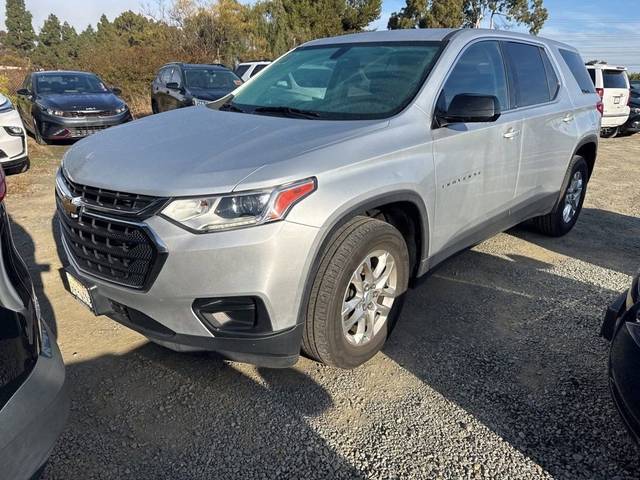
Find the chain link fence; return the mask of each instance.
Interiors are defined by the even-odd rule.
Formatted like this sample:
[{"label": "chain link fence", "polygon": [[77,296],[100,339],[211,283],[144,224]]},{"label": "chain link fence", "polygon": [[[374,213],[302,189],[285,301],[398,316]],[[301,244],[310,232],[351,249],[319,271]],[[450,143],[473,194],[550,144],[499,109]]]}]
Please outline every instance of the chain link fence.
[{"label": "chain link fence", "polygon": [[26,76],[31,70],[22,67],[8,66],[0,65],[0,93],[1,93],[9,97],[10,99],[15,100],[17,90],[20,89]]}]

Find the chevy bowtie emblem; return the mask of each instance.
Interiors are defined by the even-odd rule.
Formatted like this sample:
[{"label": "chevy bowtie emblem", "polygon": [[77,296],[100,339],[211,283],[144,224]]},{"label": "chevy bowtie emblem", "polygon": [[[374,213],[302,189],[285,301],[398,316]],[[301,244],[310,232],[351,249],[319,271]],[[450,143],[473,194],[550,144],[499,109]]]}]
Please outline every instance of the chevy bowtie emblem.
[{"label": "chevy bowtie emblem", "polygon": [[78,219],[82,204],[81,197],[72,197],[62,196],[62,204],[64,211],[68,214],[70,218],[74,219]]}]

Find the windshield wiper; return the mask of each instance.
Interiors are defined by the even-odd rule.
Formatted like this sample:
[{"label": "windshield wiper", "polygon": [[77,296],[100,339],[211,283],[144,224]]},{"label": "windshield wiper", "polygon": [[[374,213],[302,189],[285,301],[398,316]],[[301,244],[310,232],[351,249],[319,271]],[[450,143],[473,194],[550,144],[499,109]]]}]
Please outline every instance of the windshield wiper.
[{"label": "windshield wiper", "polygon": [[232,101],[228,101],[219,107],[219,110],[226,111],[231,111],[241,113],[247,113],[243,110],[236,106]]},{"label": "windshield wiper", "polygon": [[309,119],[318,118],[321,116],[319,112],[308,110],[304,110],[290,107],[282,106],[262,106],[254,109],[254,113],[279,114],[295,118],[304,118]]}]

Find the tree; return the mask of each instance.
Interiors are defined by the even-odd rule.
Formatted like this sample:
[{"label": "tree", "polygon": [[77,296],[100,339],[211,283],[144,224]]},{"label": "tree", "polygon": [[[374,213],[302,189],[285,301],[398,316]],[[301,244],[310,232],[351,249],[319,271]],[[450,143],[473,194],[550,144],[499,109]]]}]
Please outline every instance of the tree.
[{"label": "tree", "polygon": [[7,34],[4,40],[4,45],[23,54],[27,54],[33,50],[36,38],[32,23],[32,15],[26,8],[23,0],[6,0],[6,18],[5,22],[7,30]]},{"label": "tree", "polygon": [[489,17],[489,27],[494,29],[496,17],[501,17],[508,23],[514,22],[528,26],[531,34],[538,34],[548,17],[548,12],[543,5],[543,0],[467,0],[465,7],[466,22],[468,26],[472,26],[476,28],[480,27],[482,21]]},{"label": "tree", "polygon": [[490,29],[495,27],[497,18],[501,18],[507,23],[522,24],[528,26],[531,34],[538,34],[548,17],[548,12],[543,5],[543,0],[406,0],[406,6],[398,12],[392,13],[388,25],[388,29],[409,28],[426,28],[443,27],[456,28],[464,26],[478,28],[488,18]]},{"label": "tree", "polygon": [[388,24],[388,29],[419,28],[458,28],[465,22],[464,11],[464,0],[406,0],[406,6],[399,12],[393,13],[390,18]]},{"label": "tree", "polygon": [[63,59],[61,50],[62,40],[62,26],[57,16],[51,13],[45,20],[38,36],[38,43],[32,55],[32,59],[35,64],[41,67],[48,68],[58,67]]}]

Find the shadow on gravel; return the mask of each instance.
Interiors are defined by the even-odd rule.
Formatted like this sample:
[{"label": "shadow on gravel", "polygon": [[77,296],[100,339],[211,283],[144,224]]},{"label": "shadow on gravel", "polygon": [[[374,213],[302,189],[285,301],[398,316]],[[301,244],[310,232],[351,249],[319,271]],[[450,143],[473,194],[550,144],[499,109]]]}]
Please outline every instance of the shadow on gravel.
[{"label": "shadow on gravel", "polygon": [[358,479],[364,476],[348,463],[309,426],[309,419],[322,413],[332,406],[332,400],[324,388],[296,369],[266,370],[226,363],[214,355],[177,354],[152,344],[148,344],[122,356],[107,356],[66,366],[73,404],[69,424],[55,450],[44,478],[192,479],[251,479],[292,478],[319,479],[339,478]]},{"label": "shadow on gravel", "polygon": [[51,264],[40,264],[36,263],[35,256],[36,246],[30,234],[18,223],[9,214],[9,220],[11,227],[12,236],[16,247],[20,255],[24,261],[29,271],[34,287],[35,292],[41,309],[42,317],[47,323],[54,335],[57,336],[57,325],[53,308],[44,291],[42,277],[42,273],[49,272],[51,268]]},{"label": "shadow on gravel", "polygon": [[631,275],[637,271],[638,263],[630,260],[637,258],[640,247],[640,218],[605,210],[590,208],[584,208],[581,213],[580,219],[571,234],[560,238],[552,238],[541,235],[528,228],[519,228],[509,231],[510,234],[555,252],[606,268]]},{"label": "shadow on gravel", "polygon": [[[609,393],[606,372],[608,345],[598,336],[603,308],[616,296],[615,292],[553,274],[548,271],[551,266],[530,258],[514,256],[507,259],[471,250],[452,259],[419,286],[407,294],[404,312],[384,352],[446,398],[456,404],[556,478],[640,478],[639,452],[629,438],[615,410]],[[567,255],[582,248],[581,232],[568,236]],[[468,439],[471,449],[477,443],[471,429],[461,423],[459,432]],[[586,215],[605,215],[599,211],[590,211]],[[585,220],[580,225],[593,223]]]}]

